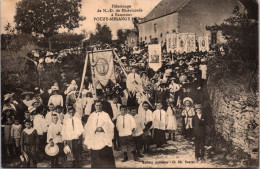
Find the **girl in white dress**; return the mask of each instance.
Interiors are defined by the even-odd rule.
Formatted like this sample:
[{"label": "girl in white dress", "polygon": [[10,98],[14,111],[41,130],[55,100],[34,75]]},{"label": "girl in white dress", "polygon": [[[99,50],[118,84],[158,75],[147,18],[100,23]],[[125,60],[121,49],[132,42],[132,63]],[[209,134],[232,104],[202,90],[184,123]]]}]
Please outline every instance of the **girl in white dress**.
[{"label": "girl in white dress", "polygon": [[[167,113],[167,117],[168,123],[167,121],[167,126],[166,130],[168,130],[169,136],[168,140],[169,140],[173,139],[171,140],[175,141],[175,130],[177,130],[177,123],[176,118],[174,114],[175,114],[177,110],[174,106],[173,104],[168,103]],[[172,138],[171,136],[172,134]]]},{"label": "girl in white dress", "polygon": [[93,99],[92,94],[91,92],[87,92],[86,95],[85,101],[86,101],[84,105],[85,105],[84,110],[84,122],[86,123],[90,115],[91,111],[92,104],[94,103],[94,97]]}]

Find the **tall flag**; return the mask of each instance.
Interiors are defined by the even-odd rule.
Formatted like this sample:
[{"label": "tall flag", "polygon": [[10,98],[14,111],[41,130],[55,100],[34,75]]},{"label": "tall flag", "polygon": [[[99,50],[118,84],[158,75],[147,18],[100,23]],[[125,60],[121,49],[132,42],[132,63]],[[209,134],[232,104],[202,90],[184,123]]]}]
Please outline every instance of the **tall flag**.
[{"label": "tall flag", "polygon": [[187,54],[187,39],[188,33],[181,33],[177,34],[177,52],[182,53],[186,52]]},{"label": "tall flag", "polygon": [[177,34],[176,33],[172,33],[171,36],[171,42],[172,40],[171,45],[172,45],[171,50],[172,53],[176,53],[177,49]]},{"label": "tall flag", "polygon": [[202,37],[198,37],[199,45],[199,51],[205,52],[203,51],[209,51],[209,37],[208,36],[204,36]]},{"label": "tall flag", "polygon": [[172,43],[171,34],[166,34],[166,41],[167,45],[166,43],[167,49],[167,53],[169,53],[172,49],[171,50],[172,46]]},{"label": "tall flag", "polygon": [[196,45],[195,34],[193,33],[189,33],[187,37],[187,53],[194,52],[196,51]]},{"label": "tall flag", "polygon": [[149,62],[149,67],[155,71],[157,71],[162,65],[161,49],[161,44],[152,44],[148,46]]},{"label": "tall flag", "polygon": [[116,82],[114,71],[113,55],[112,51],[105,51],[103,52],[98,52],[90,53],[90,60],[92,68],[93,85],[98,85],[98,81],[104,86],[106,86],[108,83],[109,79],[111,79],[113,83],[117,83]]}]

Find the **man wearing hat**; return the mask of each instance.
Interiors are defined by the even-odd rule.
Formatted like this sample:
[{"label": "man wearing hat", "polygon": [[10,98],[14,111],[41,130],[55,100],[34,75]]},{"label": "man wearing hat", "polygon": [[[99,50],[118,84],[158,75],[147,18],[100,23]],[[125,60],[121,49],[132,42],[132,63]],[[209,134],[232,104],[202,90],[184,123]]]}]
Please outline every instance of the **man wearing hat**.
[{"label": "man wearing hat", "polygon": [[204,145],[205,147],[206,125],[206,117],[204,113],[202,111],[203,108],[201,104],[197,104],[196,106],[195,104],[195,109],[196,113],[193,119],[193,134],[195,138],[195,158],[197,162],[200,159],[203,163],[205,161],[204,156],[205,152]]}]

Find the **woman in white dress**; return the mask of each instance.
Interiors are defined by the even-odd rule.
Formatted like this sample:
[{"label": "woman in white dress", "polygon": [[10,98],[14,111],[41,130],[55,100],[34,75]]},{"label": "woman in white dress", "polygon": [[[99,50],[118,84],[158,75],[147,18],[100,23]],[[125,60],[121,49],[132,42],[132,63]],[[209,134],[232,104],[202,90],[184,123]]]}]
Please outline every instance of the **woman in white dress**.
[{"label": "woman in white dress", "polygon": [[[177,121],[175,115],[175,114],[177,110],[173,105],[174,104],[172,104],[168,102],[167,115],[167,121],[168,119],[166,130],[168,130],[169,136],[168,140],[171,140],[171,138],[174,142],[175,140],[175,130],[177,130]],[[171,136],[172,134],[172,138]]]}]

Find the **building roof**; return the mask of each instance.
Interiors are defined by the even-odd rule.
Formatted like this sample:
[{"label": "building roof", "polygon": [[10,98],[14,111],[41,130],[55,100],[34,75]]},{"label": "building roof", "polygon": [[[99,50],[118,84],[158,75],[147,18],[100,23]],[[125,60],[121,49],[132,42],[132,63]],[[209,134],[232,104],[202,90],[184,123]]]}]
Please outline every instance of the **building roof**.
[{"label": "building roof", "polygon": [[[140,23],[144,23],[161,17],[177,12],[181,10],[187,3],[191,1],[192,0],[160,0],[162,1],[149,12],[147,16],[142,19]],[[237,0],[242,6],[243,4],[239,1],[241,0]],[[209,0],[211,1],[215,1],[213,0]],[[217,3],[217,0],[214,0],[216,1]],[[247,0],[249,1],[251,0]]]},{"label": "building roof", "polygon": [[140,22],[146,22],[160,17],[174,13],[180,10],[189,0],[162,0],[159,4],[152,9],[152,11]]}]

